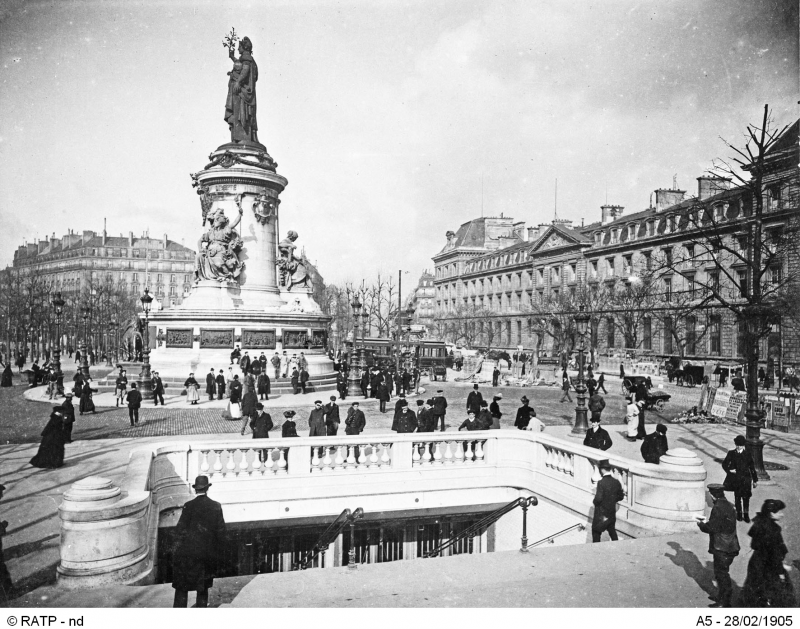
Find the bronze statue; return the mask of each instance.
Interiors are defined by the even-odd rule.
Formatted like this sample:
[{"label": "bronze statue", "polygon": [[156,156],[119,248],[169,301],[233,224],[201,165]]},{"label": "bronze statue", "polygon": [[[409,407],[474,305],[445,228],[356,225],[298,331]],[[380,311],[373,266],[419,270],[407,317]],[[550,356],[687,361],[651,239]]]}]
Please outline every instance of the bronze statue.
[{"label": "bronze statue", "polygon": [[224,44],[229,48],[229,57],[234,63],[233,70],[227,74],[230,76],[224,117],[229,126],[231,133],[231,142],[261,145],[257,137],[256,98],[256,83],[258,79],[258,67],[252,56],[252,44],[247,36],[243,38],[238,45],[239,59],[235,57],[233,50],[234,44],[238,38],[233,30]]},{"label": "bronze statue", "polygon": [[304,257],[294,254],[297,247],[294,243],[298,237],[297,231],[289,231],[286,238],[281,241],[278,245],[278,250],[280,257],[277,262],[281,277],[281,284],[288,292],[294,286],[308,287],[310,282],[310,277],[307,270]]},{"label": "bronze statue", "polygon": [[237,279],[244,268],[244,264],[237,255],[243,246],[243,242],[235,230],[242,217],[242,209],[239,205],[239,214],[234,223],[230,223],[223,210],[219,209],[208,217],[212,224],[199,240],[195,274],[197,279],[215,280],[223,282]]}]

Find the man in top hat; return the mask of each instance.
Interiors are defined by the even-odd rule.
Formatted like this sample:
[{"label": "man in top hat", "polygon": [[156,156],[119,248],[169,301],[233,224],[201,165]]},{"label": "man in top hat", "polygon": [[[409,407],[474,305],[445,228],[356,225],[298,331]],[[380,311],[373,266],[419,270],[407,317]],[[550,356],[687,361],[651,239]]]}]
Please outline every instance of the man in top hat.
[{"label": "man in top hat", "polygon": [[217,570],[219,551],[223,548],[225,540],[225,524],[221,504],[207,497],[207,492],[211,485],[207,476],[202,475],[197,477],[193,486],[198,497],[184,504],[182,513],[175,529],[176,542],[173,557],[173,578],[172,585],[175,590],[175,594],[173,607],[188,607],[188,591],[197,591],[197,600],[196,607],[208,607],[208,589],[213,586],[213,578]]},{"label": "man in top hat", "polygon": [[65,391],[65,399],[62,405],[63,421],[64,439],[65,443],[72,443],[72,432],[75,420],[74,407],[72,402],[73,394],[71,391]]},{"label": "man in top hat", "polygon": [[518,409],[514,425],[520,430],[526,430],[529,424],[531,419],[536,417],[535,409],[529,405],[529,400],[527,396],[523,396],[520,401],[522,402],[522,406]]},{"label": "man in top hat", "polygon": [[754,489],[757,485],[758,477],[751,454],[745,449],[746,441],[745,436],[737,435],[734,440],[735,449],[728,452],[722,464],[723,468],[727,475],[724,482],[725,490],[734,491],[737,520],[741,521],[750,522],[749,511],[749,502],[752,495],[751,482]]},{"label": "man in top hat", "polygon": [[596,493],[593,500],[594,510],[592,525],[592,543],[600,542],[603,531],[607,531],[612,541],[617,541],[618,537],[615,529],[616,517],[616,503],[624,499],[624,493],[620,482],[611,475],[611,466],[609,460],[605,459],[598,462],[598,466],[602,477],[598,483]]},{"label": "man in top hat", "polygon": [[612,441],[608,432],[600,426],[600,418],[592,416],[591,420],[591,425],[586,434],[583,444],[588,447],[599,449],[604,451],[609,449],[612,445]]},{"label": "man in top hat", "polygon": [[447,405],[447,401],[443,394],[443,390],[438,390],[433,398],[433,402],[431,412],[434,418],[433,426],[435,430],[436,425],[440,423],[440,431],[445,432],[445,420]]},{"label": "man in top hat", "polygon": [[659,423],[653,433],[647,435],[643,441],[640,451],[643,457],[644,461],[648,463],[659,464],[661,458],[668,450],[668,442],[666,437],[667,427],[666,425]]},{"label": "man in top hat", "polygon": [[142,401],[142,394],[137,390],[137,385],[134,381],[131,385],[131,389],[126,396],[126,400],[128,405],[130,424],[131,426],[138,425],[139,417],[139,411]]},{"label": "man in top hat", "polygon": [[310,430],[309,435],[310,437],[317,436],[326,436],[327,432],[325,422],[325,412],[321,400],[314,401],[315,407],[310,413],[308,422]]},{"label": "man in top hat", "polygon": [[732,584],[729,571],[732,561],[738,554],[740,549],[736,529],[736,515],[733,505],[726,499],[724,486],[720,484],[709,484],[708,488],[713,504],[708,520],[703,516],[697,516],[697,524],[701,531],[709,534],[709,552],[713,557],[714,577],[717,583],[718,589],[715,607],[731,607],[732,589]]},{"label": "man in top hat", "polygon": [[497,387],[499,383],[499,380],[501,373],[497,363],[495,363],[492,374],[492,385],[493,387]]},{"label": "man in top hat", "polygon": [[209,397],[209,401],[213,401],[216,390],[216,386],[215,373],[212,367],[206,377],[206,392]]},{"label": "man in top hat", "polygon": [[482,395],[479,390],[479,386],[477,383],[473,385],[473,391],[470,392],[467,398],[466,407],[466,411],[472,410],[476,416],[479,414],[480,410],[481,403],[483,399]]}]

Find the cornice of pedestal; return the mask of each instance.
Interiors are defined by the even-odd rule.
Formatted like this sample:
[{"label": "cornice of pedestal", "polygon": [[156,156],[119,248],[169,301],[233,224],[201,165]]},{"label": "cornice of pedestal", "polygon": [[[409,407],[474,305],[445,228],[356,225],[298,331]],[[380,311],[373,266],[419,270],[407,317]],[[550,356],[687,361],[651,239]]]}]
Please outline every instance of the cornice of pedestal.
[{"label": "cornice of pedestal", "polygon": [[266,186],[277,189],[279,193],[288,185],[288,180],[276,172],[277,164],[262,145],[242,145],[232,143],[221,146],[209,155],[210,162],[200,171],[191,176],[196,183],[203,185],[226,184],[241,184]]}]

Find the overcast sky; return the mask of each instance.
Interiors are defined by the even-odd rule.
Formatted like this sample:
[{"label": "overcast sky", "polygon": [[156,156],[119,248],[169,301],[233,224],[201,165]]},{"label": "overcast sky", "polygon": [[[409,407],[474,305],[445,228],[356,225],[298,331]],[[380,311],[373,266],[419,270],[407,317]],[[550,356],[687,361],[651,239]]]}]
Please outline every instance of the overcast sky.
[{"label": "overcast sky", "polygon": [[148,230],[194,247],[201,232],[199,203],[188,174],[202,169],[210,152],[230,139],[223,116],[230,62],[221,41],[232,26],[252,40],[260,74],[257,88],[259,136],[289,182],[280,206],[282,230],[293,229],[327,281],[356,280],[380,271],[408,270],[410,285],[445,243],[445,232],[474,217],[504,214],[534,224],[552,220],[557,177],[559,217],[595,221],[606,198],[632,212],[647,207],[651,190],[673,184],[695,193],[696,179],[723,150],[719,136],[736,140],[769,102],[780,124],[797,118],[798,82],[798,17],[796,0],[686,0],[643,2],[623,0],[331,2],[295,0],[283,2],[61,1],[1,3],[0,44],[0,264],[9,264],[18,244],[69,230],[101,230],[106,217],[110,235]]}]

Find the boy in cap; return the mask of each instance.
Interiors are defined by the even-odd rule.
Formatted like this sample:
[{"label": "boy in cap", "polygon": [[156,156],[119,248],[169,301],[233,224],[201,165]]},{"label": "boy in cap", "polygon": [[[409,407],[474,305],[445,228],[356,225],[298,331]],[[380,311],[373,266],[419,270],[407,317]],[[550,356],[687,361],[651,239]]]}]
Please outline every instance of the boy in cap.
[{"label": "boy in cap", "polygon": [[734,491],[737,520],[741,521],[750,522],[749,511],[749,502],[752,495],[751,482],[754,489],[757,485],[758,478],[751,453],[745,449],[746,441],[745,436],[737,435],[734,440],[735,449],[728,452],[722,464],[723,469],[727,473],[724,484],[727,491]]},{"label": "boy in cap", "polygon": [[175,590],[173,607],[188,607],[188,591],[197,591],[196,608],[208,607],[208,590],[213,584],[219,550],[225,542],[225,524],[221,504],[207,497],[207,492],[211,485],[207,476],[202,475],[197,477],[193,486],[198,497],[185,504],[175,530],[175,548],[173,556],[173,578],[172,585]]},{"label": "boy in cap", "polygon": [[596,493],[593,500],[594,510],[592,525],[592,543],[600,542],[603,531],[607,531],[612,541],[617,541],[618,537],[615,529],[616,517],[616,506],[618,502],[624,499],[624,493],[620,482],[611,475],[611,466],[609,460],[605,459],[598,462],[598,466],[602,477],[598,483]]},{"label": "boy in cap", "polygon": [[736,514],[733,507],[725,496],[725,487],[720,484],[711,484],[707,487],[714,504],[707,522],[705,516],[697,516],[697,524],[701,531],[709,534],[709,552],[713,557],[714,578],[717,582],[718,590],[715,607],[731,607],[732,585],[729,572],[732,561],[738,555],[740,548],[736,531]]},{"label": "boy in cap", "polygon": [[309,434],[310,437],[317,436],[326,436],[325,415],[321,400],[314,401],[315,407],[311,412],[308,419],[310,429]]}]

